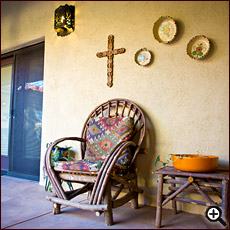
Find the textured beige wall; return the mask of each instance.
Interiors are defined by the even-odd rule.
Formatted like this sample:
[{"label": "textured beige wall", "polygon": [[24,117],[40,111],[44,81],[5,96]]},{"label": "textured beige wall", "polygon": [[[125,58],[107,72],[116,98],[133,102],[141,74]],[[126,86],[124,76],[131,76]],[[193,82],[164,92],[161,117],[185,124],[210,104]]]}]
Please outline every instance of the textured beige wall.
[{"label": "textured beige wall", "polygon": [[[203,2],[195,1],[158,1],[122,1],[112,1],[104,2],[96,1],[38,2],[2,2],[2,26],[1,49],[2,53],[44,40],[45,44],[44,91],[42,141],[41,166],[42,166],[46,143],[64,136],[80,136],[82,126],[88,114],[93,110],[95,106],[111,98],[122,97],[132,100],[142,107],[146,115],[147,121],[147,132],[145,143],[148,148],[148,155],[143,155],[138,157],[139,183],[144,190],[144,194],[140,197],[141,202],[146,204],[155,205],[157,187],[156,176],[152,175],[154,160],[158,154],[162,154],[162,159],[166,158],[168,153],[193,153],[199,151],[205,154],[217,155],[220,159],[220,165],[228,168],[229,160],[229,87],[229,3],[218,1]],[[60,5],[65,3],[72,4],[76,6],[76,30],[67,37],[58,37],[53,28],[53,20],[54,10]],[[172,16],[178,24],[178,34],[174,42],[167,44],[160,44],[153,38],[152,29],[154,22],[161,16]],[[98,59],[96,53],[107,49],[107,36],[112,33],[115,37],[114,48],[126,47],[126,53],[114,57],[114,86],[110,89],[106,84],[106,58]],[[193,60],[186,55],[186,45],[193,36],[205,34],[211,41],[211,52],[205,60]],[[153,54],[153,63],[147,67],[138,66],[134,61],[134,55],[136,51],[144,47],[148,48]],[[197,206],[179,205],[184,210],[196,213],[203,213],[204,209]],[[79,145],[74,145],[74,150],[79,153]]]}]

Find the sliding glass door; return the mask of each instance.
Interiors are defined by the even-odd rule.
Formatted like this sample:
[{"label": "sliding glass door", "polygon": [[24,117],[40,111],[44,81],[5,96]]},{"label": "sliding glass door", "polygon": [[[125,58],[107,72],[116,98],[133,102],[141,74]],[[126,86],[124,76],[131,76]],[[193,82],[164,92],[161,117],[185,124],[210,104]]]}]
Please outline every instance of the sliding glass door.
[{"label": "sliding glass door", "polygon": [[[9,163],[8,174],[35,180],[39,180],[40,165],[41,143],[42,116],[43,94],[43,78],[44,56],[44,44],[24,50],[22,50],[14,55],[14,59],[13,69],[13,74],[12,91],[5,94],[5,103],[10,100],[10,94],[12,98],[11,108],[8,108],[9,114],[6,113],[7,110],[4,112],[5,116],[4,120],[5,134],[1,136],[6,140],[8,135],[10,136],[9,141],[9,149],[6,149],[7,144],[1,148],[6,156],[8,151],[8,159]],[[7,116],[10,118],[10,125],[11,126],[6,126]],[[8,80],[5,87],[9,90],[9,86],[10,82]],[[10,67],[4,72],[10,72]],[[8,127],[8,134],[7,131],[7,127]]]}]

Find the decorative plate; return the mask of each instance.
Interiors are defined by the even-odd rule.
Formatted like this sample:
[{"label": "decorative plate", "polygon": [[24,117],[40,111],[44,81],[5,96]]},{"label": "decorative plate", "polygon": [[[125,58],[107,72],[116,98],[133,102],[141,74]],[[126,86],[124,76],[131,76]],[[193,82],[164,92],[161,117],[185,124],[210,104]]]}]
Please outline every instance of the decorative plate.
[{"label": "decorative plate", "polygon": [[194,37],[189,41],[189,42],[187,46],[187,53],[191,58],[196,59],[203,59],[208,53],[210,49],[210,42],[208,38],[206,36],[202,35],[198,35]]},{"label": "decorative plate", "polygon": [[153,29],[153,33],[154,37],[158,42],[163,43],[168,43],[172,41],[175,37],[177,32],[177,27],[175,22],[172,17],[168,16],[161,16],[154,24]]},{"label": "decorative plate", "polygon": [[151,60],[151,53],[145,48],[143,48],[139,50],[135,53],[135,62],[140,65],[143,66],[145,66],[149,64]]}]

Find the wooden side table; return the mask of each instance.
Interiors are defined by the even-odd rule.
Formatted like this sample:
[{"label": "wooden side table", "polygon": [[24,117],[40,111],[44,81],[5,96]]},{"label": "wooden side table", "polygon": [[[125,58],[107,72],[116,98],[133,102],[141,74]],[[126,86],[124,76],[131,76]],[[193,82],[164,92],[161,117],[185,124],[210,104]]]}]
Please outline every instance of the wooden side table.
[{"label": "wooden side table", "polygon": [[[220,206],[222,210],[222,220],[223,218],[227,224],[228,222],[228,203],[229,171],[222,171],[218,170],[214,172],[204,173],[199,173],[185,172],[178,170],[171,166],[162,168],[154,172],[154,174],[158,174],[158,183],[157,200],[156,221],[155,225],[159,228],[161,227],[162,213],[162,207],[172,199],[172,208],[173,214],[177,214],[177,210],[176,203],[177,201],[187,203],[200,205],[207,206]],[[193,200],[176,196],[182,192],[198,193],[204,197],[208,201],[206,202],[197,200]],[[216,195],[220,197],[222,201],[221,203],[215,203],[209,196],[209,194]],[[163,194],[163,184],[170,184],[169,193],[166,195]]]}]

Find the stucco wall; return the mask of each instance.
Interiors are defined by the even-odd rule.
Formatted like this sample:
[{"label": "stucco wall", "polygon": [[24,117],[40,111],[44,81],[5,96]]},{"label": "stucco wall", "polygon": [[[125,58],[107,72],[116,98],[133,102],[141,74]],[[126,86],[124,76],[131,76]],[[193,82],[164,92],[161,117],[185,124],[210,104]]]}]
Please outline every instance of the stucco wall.
[{"label": "stucco wall", "polygon": [[[42,137],[41,168],[47,143],[64,136],[80,136],[83,123],[90,112],[99,104],[109,99],[117,97],[123,97],[134,101],[144,110],[147,120],[147,132],[145,143],[149,154],[138,156],[139,185],[144,189],[144,194],[140,196],[141,203],[155,205],[157,186],[156,176],[152,175],[154,160],[159,153],[164,160],[168,153],[194,153],[198,151],[205,154],[217,155],[220,159],[220,166],[228,169],[229,159],[229,70],[229,3],[218,1],[203,2],[195,1],[158,1],[125,1],[121,2],[117,1],[82,1],[24,2],[2,2],[1,17],[1,52],[4,53],[43,40],[45,41],[44,91]],[[53,20],[54,10],[60,5],[67,3],[76,6],[76,30],[67,37],[58,37],[53,28]],[[169,44],[160,44],[153,38],[152,29],[154,23],[159,17],[169,15],[176,20],[178,27],[178,33],[175,41]],[[126,48],[125,54],[114,56],[114,86],[110,89],[106,84],[106,58],[96,58],[96,52],[107,50],[107,37],[112,33],[115,37],[114,48]],[[210,53],[206,59],[200,61],[189,58],[186,53],[186,45],[193,36],[205,34],[211,41],[211,48]],[[135,52],[144,47],[148,48],[153,54],[153,63],[147,67],[138,66],[134,61]],[[180,205],[183,210],[196,213],[203,213],[204,209],[196,206]],[[75,152],[79,153],[79,145],[74,145]]]}]

